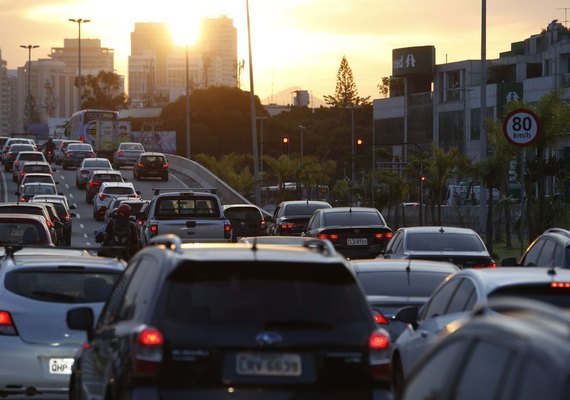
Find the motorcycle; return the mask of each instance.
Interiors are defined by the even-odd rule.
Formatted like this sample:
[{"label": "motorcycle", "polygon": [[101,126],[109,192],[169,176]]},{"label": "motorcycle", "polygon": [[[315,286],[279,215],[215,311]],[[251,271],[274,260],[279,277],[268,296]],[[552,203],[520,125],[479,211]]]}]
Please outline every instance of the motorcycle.
[{"label": "motorcycle", "polygon": [[54,158],[54,151],[50,150],[45,150],[45,152],[44,154],[47,162],[51,164],[52,163],[53,163],[55,159]]}]

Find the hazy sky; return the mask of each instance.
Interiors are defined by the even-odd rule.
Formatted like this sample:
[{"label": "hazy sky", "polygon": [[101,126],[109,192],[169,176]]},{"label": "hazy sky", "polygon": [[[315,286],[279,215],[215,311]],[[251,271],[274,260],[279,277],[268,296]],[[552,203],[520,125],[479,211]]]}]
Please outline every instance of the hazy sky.
[{"label": "hazy sky", "polygon": [[[435,45],[437,64],[468,59],[481,59],[481,0],[249,0],[255,93],[263,99],[292,86],[298,86],[319,97],[334,93],[337,73],[343,54],[352,68],[360,96],[380,97],[376,87],[382,77],[391,75],[391,49],[410,46]],[[28,60],[28,52],[18,46],[32,44],[41,46],[32,51],[32,59],[46,58],[52,47],[63,47],[63,38],[77,38],[77,23],[68,22],[68,18],[91,19],[90,23],[81,25],[82,38],[100,38],[102,46],[115,49],[115,67],[118,73],[126,76],[131,34],[135,22],[169,22],[177,41],[182,42],[186,28],[186,36],[195,35],[195,29],[201,17],[225,15],[233,19],[238,32],[238,58],[247,60],[246,4],[245,0],[36,0],[0,0],[0,49],[11,70],[21,66]],[[511,42],[522,40],[541,31],[555,18],[564,23],[566,17],[564,7],[570,7],[570,1],[556,0],[487,0],[487,59],[497,58],[500,52],[509,50]],[[247,69],[243,73],[242,88],[249,90],[249,73]]]}]

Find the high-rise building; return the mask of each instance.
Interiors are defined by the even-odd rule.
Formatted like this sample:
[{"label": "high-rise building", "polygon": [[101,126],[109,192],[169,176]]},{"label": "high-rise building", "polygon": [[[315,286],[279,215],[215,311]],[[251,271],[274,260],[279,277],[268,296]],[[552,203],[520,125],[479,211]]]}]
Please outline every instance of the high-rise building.
[{"label": "high-rise building", "polygon": [[[81,39],[81,67],[82,75],[85,76],[89,74],[96,75],[102,70],[109,72],[114,72],[114,50],[109,48],[102,48],[100,39]],[[79,56],[78,39],[64,39],[64,47],[56,47],[51,49],[50,57],[55,61],[61,61],[66,64],[66,69],[77,74],[78,70]]]},{"label": "high-rise building", "polygon": [[[159,107],[185,94],[186,81],[186,48],[182,46],[175,46],[166,23],[150,22],[146,23],[135,23],[135,28],[131,35],[131,54],[129,58],[129,97],[131,101],[131,107]],[[200,38],[196,46],[188,48],[188,63],[189,83],[192,88],[206,88],[210,86],[237,86],[237,32],[232,20],[226,17],[210,18],[202,20]]]}]

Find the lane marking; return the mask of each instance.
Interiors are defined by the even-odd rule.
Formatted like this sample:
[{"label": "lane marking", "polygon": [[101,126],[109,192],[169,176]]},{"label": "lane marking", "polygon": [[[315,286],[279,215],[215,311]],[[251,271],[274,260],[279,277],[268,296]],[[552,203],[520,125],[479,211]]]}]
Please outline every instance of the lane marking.
[{"label": "lane marking", "polygon": [[85,232],[83,235],[86,240],[88,237],[88,236]]},{"label": "lane marking", "polygon": [[4,190],[4,202],[8,202],[8,190],[7,183],[5,177],[3,173],[0,173],[0,174],[2,178],[2,183]]},{"label": "lane marking", "polygon": [[84,226],[84,224],[80,224],[80,228],[82,229],[86,228]]},{"label": "lane marking", "polygon": [[171,173],[170,175],[177,181],[182,185],[184,185],[182,186],[186,188],[190,187],[186,184],[179,178],[175,175]]}]

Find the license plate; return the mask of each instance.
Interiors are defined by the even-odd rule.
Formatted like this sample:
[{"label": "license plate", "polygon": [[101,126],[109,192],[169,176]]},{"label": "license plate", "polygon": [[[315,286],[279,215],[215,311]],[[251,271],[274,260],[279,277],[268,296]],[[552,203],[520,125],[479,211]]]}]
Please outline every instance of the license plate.
[{"label": "license plate", "polygon": [[347,241],[347,245],[352,246],[368,245],[367,244],[367,238],[348,238]]},{"label": "license plate", "polygon": [[282,376],[297,377],[302,375],[302,369],[301,357],[299,354],[283,353],[238,353],[236,357],[236,371],[238,375],[261,376]]},{"label": "license plate", "polygon": [[74,362],[74,358],[50,358],[49,361],[49,373],[52,374],[67,375],[71,374],[71,369]]}]

